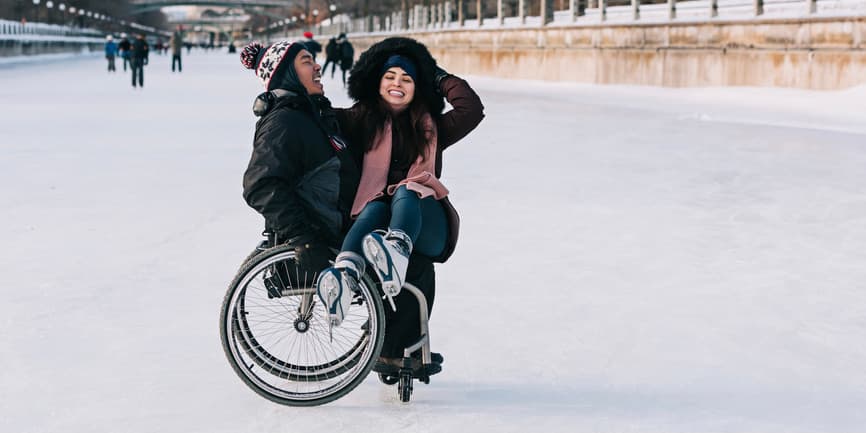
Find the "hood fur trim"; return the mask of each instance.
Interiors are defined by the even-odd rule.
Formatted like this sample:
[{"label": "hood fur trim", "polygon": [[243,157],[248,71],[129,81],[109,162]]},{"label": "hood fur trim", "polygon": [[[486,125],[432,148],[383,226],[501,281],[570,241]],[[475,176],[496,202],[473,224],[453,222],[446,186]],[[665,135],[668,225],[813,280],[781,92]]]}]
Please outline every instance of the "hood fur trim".
[{"label": "hood fur trim", "polygon": [[348,81],[348,94],[354,101],[374,104],[379,97],[378,93],[382,67],[390,56],[397,54],[410,58],[418,68],[418,76],[416,80],[416,97],[422,97],[427,103],[431,113],[434,117],[438,117],[444,108],[444,98],[436,92],[434,80],[436,66],[436,62],[426,47],[414,39],[402,37],[392,37],[383,40],[373,45],[367,50],[363,52],[351,71]]}]

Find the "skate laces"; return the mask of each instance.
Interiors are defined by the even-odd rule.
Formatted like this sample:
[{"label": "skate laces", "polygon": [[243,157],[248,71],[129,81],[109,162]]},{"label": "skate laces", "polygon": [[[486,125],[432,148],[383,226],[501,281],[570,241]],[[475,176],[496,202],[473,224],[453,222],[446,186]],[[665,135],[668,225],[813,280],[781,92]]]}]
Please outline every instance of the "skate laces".
[{"label": "skate laces", "polygon": [[336,258],[333,267],[340,271],[345,271],[351,275],[356,279],[360,279],[360,276],[364,273],[366,262],[364,258],[357,254],[352,252],[341,252]]},{"label": "skate laces", "polygon": [[383,236],[385,240],[390,241],[397,251],[405,257],[409,257],[411,255],[412,245],[412,241],[407,234],[399,230],[390,230]]}]

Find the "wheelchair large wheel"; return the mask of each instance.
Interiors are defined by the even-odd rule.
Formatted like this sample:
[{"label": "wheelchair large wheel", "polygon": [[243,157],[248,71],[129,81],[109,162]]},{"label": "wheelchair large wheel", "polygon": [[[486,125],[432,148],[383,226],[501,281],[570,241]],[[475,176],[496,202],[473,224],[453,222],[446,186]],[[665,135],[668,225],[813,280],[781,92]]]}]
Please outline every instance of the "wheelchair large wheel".
[{"label": "wheelchair large wheel", "polygon": [[249,387],[262,396],[277,403],[296,406],[309,406],[327,403],[346,395],[366,378],[380,352],[384,336],[384,320],[381,297],[371,279],[365,275],[342,324],[329,330],[325,312],[316,295],[315,284],[316,275],[306,275],[296,266],[294,249],[288,245],[267,250],[251,258],[241,269],[231,284],[224,300],[220,321],[220,331],[223,348],[234,370]]}]

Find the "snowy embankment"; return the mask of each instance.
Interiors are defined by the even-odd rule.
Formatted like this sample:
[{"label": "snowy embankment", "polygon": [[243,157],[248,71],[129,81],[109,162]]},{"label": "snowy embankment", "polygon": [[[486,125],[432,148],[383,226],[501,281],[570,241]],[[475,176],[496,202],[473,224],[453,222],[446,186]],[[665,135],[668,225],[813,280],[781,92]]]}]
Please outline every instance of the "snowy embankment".
[{"label": "snowy embankment", "polygon": [[[231,371],[219,345],[217,321],[222,296],[240,261],[257,241],[262,220],[240,199],[240,179],[249,156],[254,119],[250,107],[260,87],[250,71],[241,69],[234,54],[196,52],[184,58],[184,73],[170,73],[170,57],[152,56],[143,89],[134,90],[123,72],[108,76],[101,58],[0,69],[0,296],[0,432],[450,432],[623,432],[854,432],[866,424],[866,203],[866,114],[864,88],[825,93],[778,89],[670,89],[542,83],[470,78],[486,105],[487,118],[477,130],[446,153],[444,179],[463,218],[461,242],[452,261],[437,268],[439,288],[431,324],[433,348],[446,354],[444,370],[429,386],[419,385],[409,406],[395,402],[396,392],[371,378],[347,397],[323,408],[283,408],[255,396]],[[349,103],[338,82],[328,79],[326,90],[337,106]]]}]

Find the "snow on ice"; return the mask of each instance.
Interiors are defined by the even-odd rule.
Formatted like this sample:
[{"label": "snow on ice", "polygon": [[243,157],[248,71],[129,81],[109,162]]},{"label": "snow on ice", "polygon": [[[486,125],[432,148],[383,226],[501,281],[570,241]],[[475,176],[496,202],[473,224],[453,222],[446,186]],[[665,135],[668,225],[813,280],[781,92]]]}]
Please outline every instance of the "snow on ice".
[{"label": "snow on ice", "polygon": [[[218,314],[223,295],[240,262],[258,241],[263,222],[241,199],[241,177],[250,154],[254,117],[250,109],[260,84],[231,54],[194,52],[185,57],[183,74],[170,73],[170,57],[153,55],[141,90],[132,89],[126,73],[106,74],[104,60],[92,57],[0,66],[0,321],[0,431],[9,432],[489,432],[852,432],[866,425],[866,130],[866,88],[832,92],[745,88],[673,89],[533,82],[467,77],[485,102],[487,118],[475,132],[446,152],[444,180],[463,219],[461,242],[452,261],[437,268],[438,290],[431,326],[433,349],[445,354],[444,370],[429,386],[418,384],[410,405],[397,403],[396,392],[371,377],[348,397],[318,408],[285,408],[260,398],[242,384],[224,358],[218,336]],[[340,107],[349,103],[340,82],[326,75],[326,94]]]}]

